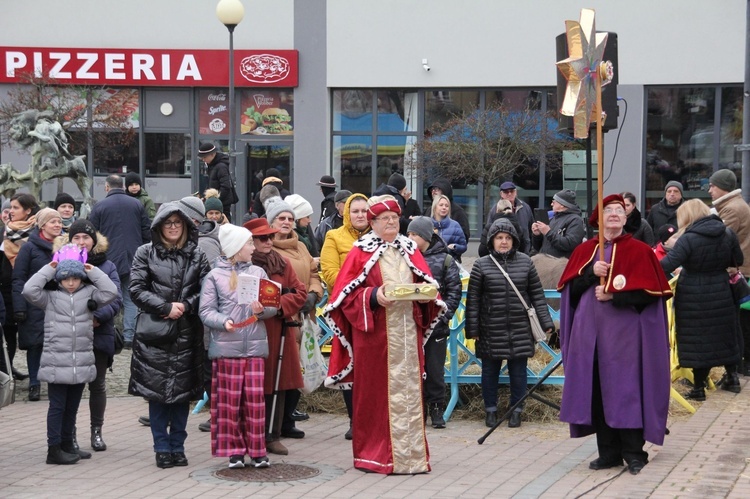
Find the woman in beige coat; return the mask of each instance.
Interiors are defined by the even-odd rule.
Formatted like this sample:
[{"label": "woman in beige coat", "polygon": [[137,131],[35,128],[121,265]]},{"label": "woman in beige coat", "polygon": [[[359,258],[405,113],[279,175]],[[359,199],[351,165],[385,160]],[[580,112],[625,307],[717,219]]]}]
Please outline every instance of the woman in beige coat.
[{"label": "woman in beige coat", "polygon": [[[303,242],[300,241],[295,230],[295,215],[291,206],[279,197],[272,197],[265,202],[267,220],[272,227],[279,230],[274,236],[273,247],[278,253],[289,259],[295,272],[300,280],[305,286],[307,293],[307,300],[300,311],[300,315],[310,315],[314,321],[315,315],[315,306],[322,298],[323,290],[316,263]],[[281,430],[281,436],[288,438],[302,438],[306,435],[295,426],[295,419],[305,418],[302,414],[292,418],[301,395],[299,390],[287,390],[286,395],[284,415]],[[297,337],[298,346],[301,338]]]}]

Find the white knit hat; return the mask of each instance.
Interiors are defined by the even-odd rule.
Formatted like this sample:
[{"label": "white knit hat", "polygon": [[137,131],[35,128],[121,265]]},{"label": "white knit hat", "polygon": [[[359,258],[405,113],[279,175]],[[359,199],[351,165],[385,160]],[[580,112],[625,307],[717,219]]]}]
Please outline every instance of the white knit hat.
[{"label": "white knit hat", "polygon": [[309,216],[313,214],[313,209],[310,203],[299,194],[290,194],[283,200],[292,207],[294,214],[296,220]]},{"label": "white knit hat", "polygon": [[252,234],[248,229],[230,224],[225,224],[220,226],[219,233],[219,239],[223,254],[228,258],[235,256],[242,248],[248,240],[252,238]]}]

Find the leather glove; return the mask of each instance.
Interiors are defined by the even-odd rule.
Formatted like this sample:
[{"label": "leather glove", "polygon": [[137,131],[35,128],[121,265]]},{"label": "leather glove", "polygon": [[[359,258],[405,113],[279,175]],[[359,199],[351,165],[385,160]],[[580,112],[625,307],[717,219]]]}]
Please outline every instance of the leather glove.
[{"label": "leather glove", "polygon": [[306,300],[302,307],[301,306],[300,312],[304,314],[310,314],[310,312],[314,310],[317,302],[317,294],[314,292],[309,292]]},{"label": "leather glove", "polygon": [[18,324],[25,322],[27,318],[26,312],[15,312],[13,316],[15,322]]}]

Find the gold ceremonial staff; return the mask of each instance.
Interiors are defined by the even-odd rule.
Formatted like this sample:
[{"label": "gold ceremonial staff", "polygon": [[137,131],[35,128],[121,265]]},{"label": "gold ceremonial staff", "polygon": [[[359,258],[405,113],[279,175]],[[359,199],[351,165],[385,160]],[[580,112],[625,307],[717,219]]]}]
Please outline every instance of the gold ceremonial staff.
[{"label": "gold ceremonial staff", "polygon": [[[597,130],[597,198],[599,233],[599,259],[604,261],[603,220],[603,123],[606,116],[602,108],[602,86],[611,82],[615,70],[611,62],[602,60],[608,37],[608,33],[596,33],[595,24],[595,11],[591,9],[581,9],[580,22],[569,20],[565,21],[569,57],[556,63],[558,68],[568,82],[560,112],[564,115],[573,117],[574,129],[574,137],[578,139],[588,138],[591,121],[595,121]],[[604,278],[600,278],[601,284],[604,284]]]}]

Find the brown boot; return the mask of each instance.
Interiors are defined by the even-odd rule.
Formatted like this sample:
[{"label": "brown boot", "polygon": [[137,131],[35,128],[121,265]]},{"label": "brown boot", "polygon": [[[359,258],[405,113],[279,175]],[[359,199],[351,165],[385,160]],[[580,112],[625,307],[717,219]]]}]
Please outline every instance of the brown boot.
[{"label": "brown boot", "polygon": [[274,454],[281,455],[288,455],[288,450],[278,439],[273,441],[267,441],[266,446],[267,452]]}]

